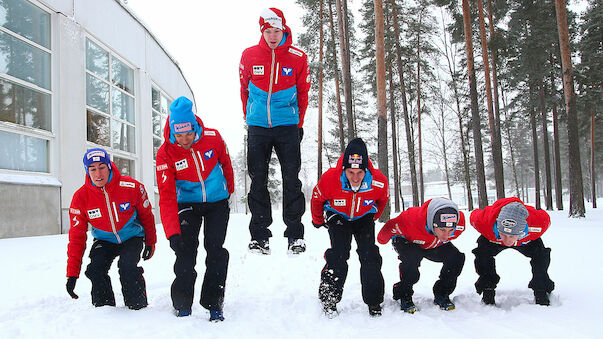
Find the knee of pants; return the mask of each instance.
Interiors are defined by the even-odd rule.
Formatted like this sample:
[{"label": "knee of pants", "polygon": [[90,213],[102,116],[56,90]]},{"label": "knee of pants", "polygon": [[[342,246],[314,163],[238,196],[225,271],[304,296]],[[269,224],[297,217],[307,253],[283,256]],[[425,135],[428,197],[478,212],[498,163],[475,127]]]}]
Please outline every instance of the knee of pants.
[{"label": "knee of pants", "polygon": [[463,266],[466,258],[465,254],[459,251],[458,251],[448,258],[447,259],[448,263],[455,266]]},{"label": "knee of pants", "polygon": [[381,268],[382,261],[382,257],[381,257],[377,246],[373,245],[365,248],[359,249],[357,251],[360,261],[362,265],[375,265]]},{"label": "knee of pants", "polygon": [[85,273],[86,276],[90,278],[95,277],[103,276],[108,274],[109,268],[105,263],[101,263],[97,261],[92,261],[87,267]]},{"label": "knee of pants", "polygon": [[144,269],[142,267],[132,266],[127,266],[125,267],[120,267],[118,270],[120,277],[122,276],[131,275],[141,275],[144,273]]},{"label": "knee of pants", "polygon": [[228,262],[229,258],[229,252],[224,248],[217,248],[210,251],[208,248],[207,253],[206,262],[208,263],[212,263],[221,261],[225,261]]},{"label": "knee of pants", "polygon": [[350,256],[350,250],[341,250],[337,251],[332,249],[328,249],[325,253],[325,258],[327,262],[327,264],[332,266],[341,263],[347,262]]}]

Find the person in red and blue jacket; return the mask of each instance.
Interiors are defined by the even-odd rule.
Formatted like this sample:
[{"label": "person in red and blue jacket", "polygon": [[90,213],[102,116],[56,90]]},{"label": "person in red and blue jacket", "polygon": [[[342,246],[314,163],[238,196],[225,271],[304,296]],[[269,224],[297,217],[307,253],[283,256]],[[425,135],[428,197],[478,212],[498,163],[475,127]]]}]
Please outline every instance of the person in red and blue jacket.
[{"label": "person in red and blue jacket", "polygon": [[465,256],[450,241],[457,238],[465,229],[465,220],[464,215],[453,201],[443,198],[436,198],[426,201],[421,207],[412,207],[403,212],[397,217],[386,222],[378,234],[378,243],[385,244],[391,239],[394,248],[398,254],[401,262],[399,266],[400,281],[393,286],[393,298],[401,302],[401,308],[404,312],[413,313],[417,310],[412,299],[414,293],[413,286],[420,278],[419,267],[423,258],[436,262],[443,262],[439,278],[433,286],[434,303],[444,310],[451,310],[455,308],[449,297],[456,287],[457,280],[464,266]]},{"label": "person in red and blue jacket", "polygon": [[92,148],[85,153],[83,160],[86,173],[84,185],[75,192],[69,209],[70,221],[67,268],[67,291],[72,298],[77,299],[74,289],[81,270],[82,260],[86,245],[88,226],[91,225],[91,233],[94,239],[89,255],[90,261],[85,273],[92,283],[91,297],[93,306],[115,306],[115,299],[108,271],[114,259],[119,256],[118,264],[124,302],[128,308],[137,310],[148,306],[143,268],[137,266],[142,253],[142,259],[147,260],[153,256],[156,240],[155,219],[144,186],[139,182],[128,176],[122,176],[106,151],[99,148]]},{"label": "person in red and blue jacket", "polygon": [[282,12],[274,7],[263,11],[259,20],[262,36],[258,44],[244,50],[239,67],[243,113],[248,127],[247,156],[248,167],[251,183],[248,199],[248,204],[252,215],[249,227],[251,236],[249,251],[270,255],[269,238],[273,235],[268,228],[272,222],[272,215],[268,184],[269,165],[273,147],[279,160],[283,179],[283,219],[286,226],[284,236],[288,238],[288,251],[293,254],[305,252],[304,229],[301,218],[305,211],[305,201],[299,176],[301,165],[300,143],[303,137],[303,124],[308,102],[308,94],[310,87],[310,76],[306,53],[292,46],[292,35]]},{"label": "person in red and blue jacket", "polygon": [[488,305],[495,305],[495,289],[500,279],[496,271],[494,256],[506,249],[512,248],[529,258],[532,271],[532,278],[527,287],[533,289],[536,304],[550,306],[549,295],[554,288],[554,283],[548,275],[548,268],[550,264],[550,248],[545,247],[541,237],[550,225],[550,217],[546,211],[538,210],[531,206],[526,205],[517,197],[498,199],[494,204],[483,209],[476,209],[471,213],[470,222],[480,235],[477,241],[477,247],[472,251],[475,256],[475,269],[479,276],[475,285],[477,293],[482,295],[482,301]]},{"label": "person in red and blue jacket", "polygon": [[165,233],[176,256],[174,267],[176,277],[171,287],[171,296],[176,316],[187,316],[191,314],[196,276],[195,268],[202,219],[204,222],[204,247],[207,253],[205,274],[201,294],[200,304],[210,311],[210,321],[223,321],[222,309],[229,257],[229,253],[223,246],[227,230],[230,209],[228,199],[234,191],[233,171],[226,145],[218,131],[204,126],[201,119],[193,113],[191,100],[181,96],[170,104],[170,114],[164,128],[164,142],[157,152],[156,163],[156,172],[160,199],[159,203],[161,219]]},{"label": "person in red and blue jacket", "polygon": [[323,174],[314,189],[311,201],[312,223],[316,228],[327,227],[331,242],[331,248],[327,249],[324,255],[326,263],[321,273],[321,282],[319,288],[319,295],[325,314],[329,317],[337,315],[336,305],[341,299],[348,269],[347,261],[350,254],[352,236],[356,241],[358,254],[361,266],[360,271],[363,301],[368,305],[371,316],[380,316],[384,293],[384,281],[381,271],[382,259],[375,241],[375,221],[381,216],[388,202],[389,195],[387,178],[378,169],[374,168],[368,157],[366,145],[359,137],[350,141],[335,167],[328,170]]}]

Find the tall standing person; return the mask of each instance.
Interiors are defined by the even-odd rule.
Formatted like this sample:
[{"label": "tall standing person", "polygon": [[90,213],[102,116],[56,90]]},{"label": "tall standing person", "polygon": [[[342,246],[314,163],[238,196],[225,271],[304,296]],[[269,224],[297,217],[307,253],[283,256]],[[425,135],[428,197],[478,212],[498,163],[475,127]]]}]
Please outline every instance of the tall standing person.
[{"label": "tall standing person", "polygon": [[288,238],[288,252],[294,254],[305,252],[304,229],[301,218],[305,211],[305,199],[301,190],[302,184],[298,177],[301,166],[300,143],[303,136],[303,123],[308,101],[308,93],[310,86],[310,77],[306,54],[298,48],[292,46],[292,35],[282,12],[274,7],[262,11],[259,21],[262,36],[258,44],[246,49],[242,55],[239,69],[244,117],[248,126],[247,162],[251,183],[250,191],[248,195],[248,204],[252,215],[249,227],[251,236],[249,251],[270,255],[269,238],[273,235],[268,228],[273,221],[268,186],[269,163],[273,147],[280,162],[283,182],[283,219],[286,226],[284,236]]},{"label": "tall standing person", "polygon": [[91,263],[87,266],[85,274],[92,282],[91,298],[92,304],[97,307],[106,306],[116,306],[115,298],[108,272],[114,259],[118,257],[118,269],[125,306],[131,309],[137,310],[148,306],[145,281],[143,277],[143,268],[137,266],[141,257],[148,261],[153,255],[156,242],[155,221],[144,185],[132,178],[122,175],[105,150],[100,148],[94,148],[87,151],[83,158],[84,167],[86,172],[85,183],[73,196],[69,211],[71,224],[69,235],[66,289],[73,299],[79,298],[74,290],[81,268],[83,255],[86,248],[88,225],[91,225],[91,233],[94,239],[89,255]]},{"label": "tall standing person", "polygon": [[194,286],[197,275],[195,269],[201,224],[203,222],[204,247],[207,253],[205,263],[206,269],[201,292],[200,304],[210,312],[210,321],[224,321],[222,308],[229,256],[228,252],[223,246],[225,239],[230,212],[228,198],[234,192],[233,171],[230,158],[225,144],[217,130],[205,127],[200,118],[193,113],[191,101],[185,97],[181,97],[172,102],[169,116],[164,129],[164,142],[157,152],[156,169],[160,200],[159,202],[161,219],[166,235],[176,256],[174,270],[176,277],[171,287],[171,296],[176,315],[180,317],[191,315],[194,293]]}]

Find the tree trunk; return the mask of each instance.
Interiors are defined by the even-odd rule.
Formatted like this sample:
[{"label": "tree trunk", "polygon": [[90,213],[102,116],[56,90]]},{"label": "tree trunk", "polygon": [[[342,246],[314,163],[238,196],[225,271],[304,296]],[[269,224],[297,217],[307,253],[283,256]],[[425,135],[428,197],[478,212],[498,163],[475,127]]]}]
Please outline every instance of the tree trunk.
[{"label": "tree trunk", "polygon": [[323,0],[319,0],[320,3],[319,16],[320,25],[319,30],[319,66],[318,89],[318,141],[317,164],[317,181],[319,180],[322,174],[322,164],[323,134],[322,136],[323,128],[323,77],[324,73],[323,56],[323,41],[324,37],[323,30]]},{"label": "tree trunk", "polygon": [[[502,140],[500,124],[499,94],[498,88],[499,86],[497,74],[497,50],[491,44],[490,49],[491,50],[492,68],[493,91],[494,97],[494,105],[495,135],[501,148],[502,153]],[[488,12],[490,36],[491,41],[495,40],[495,31],[493,17],[492,4],[492,0],[488,0]]]},{"label": "tree trunk", "polygon": [[529,85],[530,100],[529,109],[530,121],[532,133],[533,154],[534,162],[534,170],[535,204],[535,209],[541,209],[540,192],[539,162],[538,144],[537,137],[537,132],[536,121],[533,102],[533,84],[531,79]]},{"label": "tree trunk", "polygon": [[482,56],[484,68],[486,97],[487,97],[488,116],[490,131],[491,149],[496,188],[497,199],[505,198],[504,185],[504,175],[503,170],[501,146],[498,139],[496,137],[496,125],[494,117],[493,103],[491,85],[490,76],[488,48],[487,47],[487,38],[485,28],[485,23],[483,9],[483,0],[478,0],[478,7],[479,27],[481,40]]},{"label": "tree trunk", "polygon": [[546,210],[553,210],[552,195],[552,189],[551,168],[549,148],[548,131],[548,126],[547,128],[548,120],[546,110],[543,79],[540,76],[539,81],[539,89],[540,107],[542,122],[543,147],[545,166],[545,206]]},{"label": "tree trunk", "polygon": [[349,39],[347,38],[349,26],[347,20],[347,0],[336,0],[336,5],[338,21],[339,34],[340,48],[340,52],[342,60],[342,68],[345,100],[347,123],[347,140],[348,142],[355,137],[355,134],[353,124],[351,78]]},{"label": "tree trunk", "polygon": [[331,37],[331,45],[333,53],[334,67],[333,66],[337,107],[338,119],[339,134],[340,138],[340,153],[343,154],[344,153],[346,144],[345,141],[342,106],[341,102],[340,93],[339,75],[337,58],[335,40],[336,39],[334,27],[333,14],[331,3],[331,1],[328,1],[329,9],[329,14]]},{"label": "tree trunk", "polygon": [[556,91],[556,87],[554,79],[554,74],[555,66],[553,60],[552,54],[549,54],[549,60],[553,71],[552,71],[550,75],[551,85],[551,94],[550,94],[553,99],[552,111],[553,119],[553,140],[554,150],[555,172],[555,188],[556,206],[558,210],[563,210],[562,175],[560,161],[560,147],[558,125],[557,104]]},{"label": "tree trunk", "polygon": [[478,200],[479,208],[482,209],[488,205],[488,201],[486,188],[484,164],[482,143],[481,136],[481,125],[478,104],[478,100],[475,75],[471,25],[469,0],[462,0],[464,28],[465,42],[467,58],[467,64],[469,79],[472,120],[476,166],[476,176],[478,192]]},{"label": "tree trunk", "polygon": [[400,43],[400,38],[397,11],[394,0],[390,0],[392,5],[394,25],[396,52],[399,80],[400,78],[400,86],[402,97],[402,104],[407,144],[407,151],[408,155],[411,179],[411,185],[413,200],[413,206],[419,206],[419,198],[417,180],[413,134],[411,130],[408,108],[407,96],[406,95],[404,75],[404,66],[402,62],[402,53]]},{"label": "tree trunk", "polygon": [[[379,170],[389,179],[388,172],[387,117],[387,111],[385,71],[385,54],[384,27],[383,0],[374,0],[375,24],[376,69],[377,91],[378,127],[378,154]],[[384,222],[390,219],[390,205],[388,200],[384,211],[379,220]]]},{"label": "tree trunk", "polygon": [[[517,169],[515,161],[514,152],[511,135],[508,117],[506,112],[507,111],[503,109],[506,125],[505,123],[506,128],[507,140],[509,147],[511,160],[512,170],[514,181],[516,192],[516,196],[521,198],[523,194],[523,182],[521,188],[521,193],[520,190],[519,182],[518,178]],[[501,85],[501,96],[504,108],[506,105],[506,100],[505,100],[503,87]]]},{"label": "tree trunk", "polygon": [[[422,205],[424,202],[424,178],[423,171],[422,148],[422,140],[421,107],[421,88],[420,65],[420,46],[421,30],[419,29],[417,36],[417,112],[418,134],[418,143],[419,177],[419,184],[420,204]],[[421,26],[422,20],[423,10],[420,11],[419,18],[419,27]]]},{"label": "tree trunk", "polygon": [[396,115],[395,102],[393,80],[393,68],[391,63],[389,66],[389,91],[390,113],[391,119],[392,141],[392,155],[393,161],[394,183],[394,204],[395,212],[398,213],[400,212],[400,193],[399,191],[400,187],[398,167],[397,140],[397,132],[396,128],[397,122]]},{"label": "tree trunk", "polygon": [[568,145],[568,152],[570,192],[570,200],[569,217],[585,217],[585,211],[583,186],[580,156],[578,127],[572,65],[565,0],[555,0],[555,4],[561,55],[563,74],[565,105],[567,117]]},{"label": "tree trunk", "polygon": [[596,202],[597,198],[596,193],[596,183],[595,160],[595,120],[594,109],[591,113],[591,157],[590,162],[591,178],[591,182],[592,204],[593,208],[597,208],[597,204]]}]

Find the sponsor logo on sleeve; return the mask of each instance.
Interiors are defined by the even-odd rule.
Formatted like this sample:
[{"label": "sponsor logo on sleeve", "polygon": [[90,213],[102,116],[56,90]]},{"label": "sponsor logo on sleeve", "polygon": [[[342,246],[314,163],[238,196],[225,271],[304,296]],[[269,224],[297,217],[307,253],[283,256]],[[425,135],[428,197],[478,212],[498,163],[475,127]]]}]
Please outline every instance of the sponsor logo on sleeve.
[{"label": "sponsor logo on sleeve", "polygon": [[367,199],[363,200],[363,206],[372,206],[374,203],[374,199]]},{"label": "sponsor logo on sleeve", "polygon": [[462,226],[458,225],[456,226],[456,230],[463,231],[464,231],[465,227],[466,226]]},{"label": "sponsor logo on sleeve", "polygon": [[160,164],[162,165],[158,165],[156,168],[157,171],[163,171],[168,169],[168,165],[166,164]]},{"label": "sponsor logo on sleeve", "polygon": [[150,204],[150,201],[147,199],[146,198],[143,204],[143,207],[146,208],[148,208]]},{"label": "sponsor logo on sleeve", "polygon": [[303,53],[302,52],[297,50],[293,48],[289,48],[288,50],[290,53],[298,56],[301,57],[303,56]]},{"label": "sponsor logo on sleeve", "polygon": [[253,75],[264,75],[264,66],[262,65],[254,65],[253,68]]},{"label": "sponsor logo on sleeve", "polygon": [[384,183],[379,181],[373,180],[372,185],[379,188],[384,188]]},{"label": "sponsor logo on sleeve", "polygon": [[80,215],[81,213],[79,209],[71,208],[69,209],[70,213],[77,215]]},{"label": "sponsor logo on sleeve", "polygon": [[100,218],[102,216],[99,208],[95,208],[97,209],[89,210],[87,211],[89,219],[93,219]]},{"label": "sponsor logo on sleeve", "polygon": [[334,199],[334,206],[346,206],[346,200],[344,199]]},{"label": "sponsor logo on sleeve", "polygon": [[533,233],[538,233],[542,231],[542,228],[540,227],[528,227],[528,232]]},{"label": "sponsor logo on sleeve", "polygon": [[293,68],[291,67],[282,67],[281,71],[281,75],[284,76],[292,76],[293,74]]},{"label": "sponsor logo on sleeve", "polygon": [[216,136],[216,132],[214,131],[204,131],[204,135],[211,136]]},{"label": "sponsor logo on sleeve", "polygon": [[135,188],[135,183],[123,181],[120,181],[119,186],[123,187],[134,188]]},{"label": "sponsor logo on sleeve", "polygon": [[412,242],[420,245],[424,245],[425,243],[425,241],[421,240],[413,240]]},{"label": "sponsor logo on sleeve", "polygon": [[214,155],[213,149],[211,149],[209,150],[204,152],[204,156],[205,160],[207,160],[211,159]]},{"label": "sponsor logo on sleeve", "polygon": [[180,171],[185,169],[189,167],[188,166],[187,159],[183,159],[181,160],[176,162],[175,165],[177,171]]},{"label": "sponsor logo on sleeve", "polygon": [[119,210],[120,212],[124,212],[129,210],[131,206],[130,202],[127,202],[123,203],[119,203]]}]

